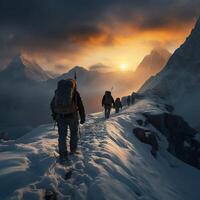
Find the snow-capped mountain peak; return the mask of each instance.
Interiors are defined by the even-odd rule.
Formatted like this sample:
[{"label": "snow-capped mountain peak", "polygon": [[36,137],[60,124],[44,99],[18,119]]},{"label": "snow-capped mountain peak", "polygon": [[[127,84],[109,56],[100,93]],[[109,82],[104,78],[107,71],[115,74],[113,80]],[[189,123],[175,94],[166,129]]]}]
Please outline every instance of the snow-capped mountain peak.
[{"label": "snow-capped mountain peak", "polygon": [[195,128],[200,129],[200,125],[198,120],[200,116],[200,111],[199,107],[200,95],[199,91],[200,83],[200,39],[200,19],[198,19],[190,35],[186,39],[184,43],[178,48],[170,58],[168,62],[161,72],[154,77],[152,77],[143,85],[139,91],[143,93],[155,93],[169,101],[175,108],[175,111],[180,115],[184,116]]},{"label": "snow-capped mountain peak", "polygon": [[29,61],[26,57],[21,54],[18,54],[18,55],[14,57],[5,69],[6,70],[2,71],[4,77],[8,77],[17,80],[22,80],[26,79],[36,81],[44,81],[50,78],[48,74],[35,62],[33,61]]}]

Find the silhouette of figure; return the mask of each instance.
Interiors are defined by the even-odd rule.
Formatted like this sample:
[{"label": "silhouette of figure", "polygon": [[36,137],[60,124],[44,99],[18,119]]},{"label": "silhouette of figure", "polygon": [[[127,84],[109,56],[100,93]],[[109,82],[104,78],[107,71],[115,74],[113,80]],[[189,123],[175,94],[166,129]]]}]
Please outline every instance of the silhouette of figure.
[{"label": "silhouette of figure", "polygon": [[72,153],[76,153],[77,148],[79,125],[79,118],[78,113],[79,111],[80,118],[80,122],[82,125],[85,121],[85,112],[83,104],[79,93],[76,89],[76,81],[73,79],[68,79],[64,80],[60,80],[58,83],[57,90],[56,88],[55,94],[51,102],[52,118],[57,122],[58,128],[58,136],[59,134],[58,142],[58,146],[60,158],[61,161],[67,159],[68,155],[66,140],[67,136],[68,128],[70,129],[70,152]]},{"label": "silhouette of figure", "polygon": [[105,114],[105,118],[108,119],[110,115],[110,112],[113,104],[113,108],[114,106],[114,100],[111,94],[111,91],[106,91],[102,99],[102,106],[104,106]]},{"label": "silhouette of figure", "polygon": [[118,113],[120,108],[122,109],[122,104],[120,98],[116,98],[115,103],[115,112]]},{"label": "silhouette of figure", "polygon": [[127,98],[127,105],[130,106],[131,98],[130,94]]}]

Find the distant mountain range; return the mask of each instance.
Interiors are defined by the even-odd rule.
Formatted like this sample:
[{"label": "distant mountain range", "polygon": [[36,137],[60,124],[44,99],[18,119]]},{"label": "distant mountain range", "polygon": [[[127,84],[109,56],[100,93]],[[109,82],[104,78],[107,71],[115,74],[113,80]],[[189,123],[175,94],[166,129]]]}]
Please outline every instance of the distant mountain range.
[{"label": "distant mountain range", "polygon": [[[76,66],[65,73],[59,76],[46,71],[36,63],[28,60],[22,55],[17,55],[8,65],[4,70],[0,71],[0,108],[1,112],[0,119],[1,123],[5,124],[5,123],[21,125],[25,124],[25,125],[45,123],[51,119],[49,105],[51,99],[53,95],[59,80],[69,78],[73,78],[75,73],[77,76],[78,88],[83,98],[87,113],[95,112],[101,110],[101,100],[102,96],[106,90],[112,90],[114,97],[122,96],[130,93],[141,85],[141,80],[143,81],[144,77],[140,76],[138,81],[134,71],[120,72],[106,72],[102,69],[106,67],[101,64],[97,64],[89,70],[80,66]],[[161,66],[166,60],[162,56],[162,60],[160,53],[154,50],[149,56],[145,57],[143,61],[135,72],[142,74],[142,71],[148,71],[150,75],[158,71]],[[155,69],[153,69],[153,65],[155,65]],[[150,67],[148,63],[152,64]],[[157,65],[156,62],[160,62]],[[97,69],[101,68],[101,70]]]},{"label": "distant mountain range", "polygon": [[196,128],[200,129],[200,108],[199,104],[200,100],[200,38],[200,18],[197,22],[191,33],[187,38],[185,42],[177,49],[171,57],[166,65],[161,72],[147,80],[145,84],[141,87],[140,92],[152,94],[153,93],[165,99],[175,107],[175,112],[183,116]]}]

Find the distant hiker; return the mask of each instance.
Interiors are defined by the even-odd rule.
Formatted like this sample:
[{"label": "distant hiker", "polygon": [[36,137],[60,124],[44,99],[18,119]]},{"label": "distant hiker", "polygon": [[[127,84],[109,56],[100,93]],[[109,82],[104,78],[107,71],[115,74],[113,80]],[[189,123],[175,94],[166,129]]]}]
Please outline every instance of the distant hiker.
[{"label": "distant hiker", "polygon": [[103,97],[102,102],[102,106],[104,106],[105,112],[105,118],[108,119],[110,115],[110,112],[113,104],[113,108],[114,106],[114,100],[112,96],[110,91],[106,91]]},{"label": "distant hiker", "polygon": [[133,105],[135,102],[135,93],[133,92],[131,96],[131,104]]},{"label": "distant hiker", "polygon": [[66,140],[68,130],[68,126],[70,130],[70,152],[72,153],[76,153],[77,147],[78,138],[79,124],[79,120],[78,113],[79,111],[80,118],[80,122],[82,125],[85,121],[85,112],[83,104],[80,96],[77,90],[76,89],[76,81],[73,79],[68,79],[64,80],[60,80],[58,83],[56,91],[55,89],[55,94],[51,102],[51,107],[53,119],[57,122],[58,128],[58,132],[59,136],[58,141],[58,146],[59,150],[60,160],[66,160],[68,155]]},{"label": "distant hiker", "polygon": [[131,100],[131,96],[129,96],[131,95],[127,96],[127,105],[130,106]]},{"label": "distant hiker", "polygon": [[115,103],[115,112],[118,113],[120,108],[122,109],[122,104],[120,98],[116,98]]}]

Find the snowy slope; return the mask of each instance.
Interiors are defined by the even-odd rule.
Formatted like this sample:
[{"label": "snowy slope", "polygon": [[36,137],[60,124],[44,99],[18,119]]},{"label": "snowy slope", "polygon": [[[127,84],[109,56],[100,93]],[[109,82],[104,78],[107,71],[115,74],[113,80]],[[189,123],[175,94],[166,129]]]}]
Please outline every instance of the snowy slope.
[{"label": "snowy slope", "polygon": [[168,100],[169,103],[173,105],[177,114],[181,115],[194,127],[200,130],[200,120],[199,122],[200,114],[200,106],[199,108],[200,94],[199,90],[200,84],[200,56],[199,58],[200,50],[200,18],[199,18],[194,28],[191,32],[191,34],[187,37],[185,42],[178,48],[170,58],[167,64],[162,71],[155,76],[150,78],[141,88],[138,92],[145,93],[151,93],[153,92],[164,98]]},{"label": "snowy slope", "polygon": [[[44,193],[46,189],[53,191],[57,194],[58,199],[77,199],[100,200],[107,199],[118,200],[122,199],[131,200],[135,199],[150,200],[198,200],[200,195],[199,185],[200,175],[200,171],[178,160],[166,152],[166,139],[159,133],[161,147],[156,159],[150,154],[150,146],[144,144],[137,140],[132,133],[132,129],[137,126],[136,119],[143,119],[142,112],[161,113],[165,110],[161,104],[159,107],[152,100],[145,99],[137,102],[134,106],[123,110],[119,115],[113,114],[111,118],[105,121],[102,113],[98,113],[88,116],[87,123],[81,127],[81,134],[79,146],[80,154],[75,156],[71,156],[71,160],[68,166],[61,166],[55,162],[55,152],[57,148],[57,133],[52,124],[43,125],[32,131],[16,141],[4,142],[0,144],[1,155],[0,160],[0,199],[4,200],[9,199],[21,199],[26,200],[39,199],[43,199]],[[71,167],[73,169],[71,178],[65,180],[65,175]],[[149,128],[155,130],[149,124]]]}]

